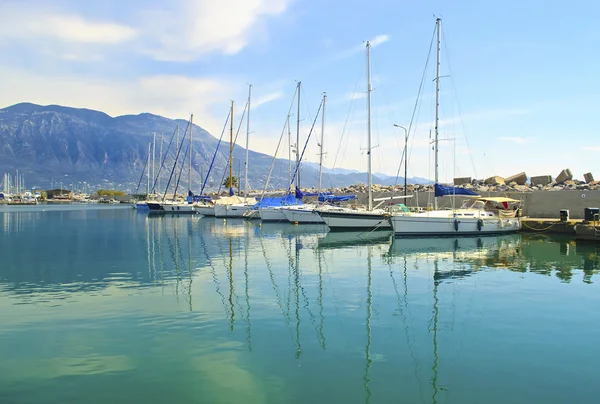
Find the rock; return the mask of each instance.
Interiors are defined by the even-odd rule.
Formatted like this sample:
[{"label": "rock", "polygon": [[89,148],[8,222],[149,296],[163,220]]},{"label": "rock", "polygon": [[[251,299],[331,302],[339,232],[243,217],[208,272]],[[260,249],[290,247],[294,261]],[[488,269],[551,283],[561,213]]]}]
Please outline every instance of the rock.
[{"label": "rock", "polygon": [[523,192],[528,190],[528,187],[524,185],[518,185],[518,184],[514,186],[514,189],[518,191]]},{"label": "rock", "polygon": [[576,186],[576,189],[581,190],[586,190],[591,188],[590,184],[580,184]]},{"label": "rock", "polygon": [[497,176],[493,176],[486,179],[485,179],[484,183],[487,185],[501,185],[505,184],[505,180],[503,177]]},{"label": "rock", "polygon": [[585,173],[584,176],[585,181],[587,184],[591,184],[589,183],[594,182],[594,179],[592,173]]},{"label": "rock", "polygon": [[513,181],[512,181],[509,183],[507,184],[511,187],[515,187],[514,186],[518,185],[517,182]]},{"label": "rock", "polygon": [[509,183],[514,182],[518,184],[519,185],[525,185],[526,182],[528,178],[525,172],[522,172],[506,178],[505,179],[505,183]]},{"label": "rock", "polygon": [[544,176],[539,176],[531,177],[530,180],[531,185],[541,185],[543,186],[548,184],[552,182],[552,179],[550,175],[542,175]]},{"label": "rock", "polygon": [[454,183],[455,187],[457,185],[471,184],[472,179],[470,178],[472,177],[460,177],[458,178],[454,178]]},{"label": "rock", "polygon": [[477,190],[480,192],[487,192],[491,189],[487,186],[481,185],[483,186],[479,186]]},{"label": "rock", "polygon": [[573,177],[571,172],[569,168],[562,170],[560,174],[556,177],[556,183],[562,183],[568,180],[572,180]]}]

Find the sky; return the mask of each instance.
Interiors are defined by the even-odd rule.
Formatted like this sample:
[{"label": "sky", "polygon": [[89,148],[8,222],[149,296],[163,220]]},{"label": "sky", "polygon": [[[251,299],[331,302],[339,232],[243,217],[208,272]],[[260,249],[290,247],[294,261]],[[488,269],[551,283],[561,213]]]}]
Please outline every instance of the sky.
[{"label": "sky", "polygon": [[[395,176],[400,167],[405,132],[393,124],[409,127],[416,106],[409,137],[408,177],[434,178],[430,136],[434,126],[435,51],[425,68],[437,16],[442,18],[440,101],[440,181],[449,181],[456,176],[487,177],[493,175],[508,176],[523,171],[530,175],[556,175],[564,168],[570,168],[577,179],[597,168],[600,149],[596,134],[596,108],[600,103],[600,89],[598,77],[600,28],[594,17],[600,13],[600,3],[592,1],[508,0],[502,2],[422,0],[333,1],[329,0],[140,0],[91,2],[75,0],[0,0],[0,108],[24,101],[45,105],[53,104],[101,110],[112,116],[147,112],[184,120],[193,112],[195,122],[218,137],[233,99],[237,125],[248,96],[248,84],[252,84],[250,149],[273,155],[282,132],[286,132],[278,156],[287,157],[287,130],[283,130],[298,80],[302,82],[300,145],[305,143],[324,91],[327,95],[323,146],[325,166],[367,171],[366,40],[371,41],[373,171]],[[322,123],[319,115],[303,158],[317,162]],[[291,126],[295,137],[296,109],[294,105]],[[424,83],[419,97],[419,87],[425,70]]]}]

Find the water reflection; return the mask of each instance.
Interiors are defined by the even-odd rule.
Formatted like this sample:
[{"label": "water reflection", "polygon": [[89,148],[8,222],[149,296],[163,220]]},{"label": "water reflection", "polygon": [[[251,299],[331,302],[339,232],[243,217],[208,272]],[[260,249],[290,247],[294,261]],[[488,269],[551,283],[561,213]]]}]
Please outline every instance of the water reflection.
[{"label": "water reflection", "polygon": [[[60,375],[74,377],[83,395],[91,380],[119,385],[117,379],[128,380],[127,388],[115,389],[124,401],[135,401],[142,390],[154,392],[145,402],[163,402],[176,396],[151,389],[161,385],[188,392],[188,401],[201,394],[212,402],[462,402],[515,402],[529,394],[543,394],[544,402],[559,402],[564,396],[540,388],[540,383],[557,374],[571,385],[579,378],[568,372],[599,375],[576,342],[583,332],[587,340],[600,336],[596,312],[577,317],[579,305],[594,303],[593,276],[598,269],[598,247],[540,236],[511,235],[475,238],[393,239],[384,233],[328,233],[320,226],[273,225],[195,217],[151,217],[125,212],[98,215],[88,212],[86,218],[50,216],[34,225],[21,217],[21,231],[3,236],[3,264],[0,268],[1,347],[0,399],[6,385],[23,395],[30,391],[46,391],[59,402],[74,384],[52,374],[51,365],[36,373],[43,363],[60,364]],[[25,242],[38,248],[44,260],[29,257]],[[108,389],[101,389],[106,402],[117,402]]]}]

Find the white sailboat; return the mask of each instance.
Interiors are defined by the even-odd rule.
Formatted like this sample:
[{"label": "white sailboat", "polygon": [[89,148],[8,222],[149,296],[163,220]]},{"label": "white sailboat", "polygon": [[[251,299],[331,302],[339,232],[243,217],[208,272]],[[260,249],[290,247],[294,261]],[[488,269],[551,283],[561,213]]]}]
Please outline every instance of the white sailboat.
[{"label": "white sailboat", "polygon": [[[196,214],[193,204],[183,201],[177,200],[176,196],[177,186],[176,186],[172,200],[166,200],[166,194],[169,187],[168,183],[161,201],[147,201],[147,205],[149,209],[149,213],[156,213],[160,214],[164,213],[179,214]],[[184,143],[185,133],[181,143],[179,145],[178,136],[178,132],[176,132],[177,136],[176,144],[177,145],[177,152],[172,172],[172,174],[175,173],[177,166],[177,161]],[[188,151],[191,155],[193,151],[192,148],[192,141],[193,113],[190,117],[189,125],[190,129],[190,137]],[[192,160],[190,157],[189,164],[188,186],[191,187],[191,166]],[[183,162],[182,164],[179,177],[181,177],[181,173],[183,170]]]},{"label": "white sailboat", "polygon": [[[443,210],[438,210],[438,194],[443,196],[444,192],[437,192],[446,188],[439,184],[438,157],[440,74],[441,18],[436,18],[437,46],[436,92],[434,149],[435,181],[436,195],[434,201],[434,210],[421,213],[393,213],[390,219],[395,235],[400,236],[468,235],[493,234],[516,232],[521,228],[521,221],[517,214],[518,210],[510,209],[511,205],[518,208],[520,201],[504,197],[489,198],[473,196],[466,200],[459,209]],[[452,191],[456,192],[453,187],[446,195],[452,195]]]},{"label": "white sailboat", "polygon": [[377,230],[390,230],[389,214],[384,209],[373,209],[372,180],[371,154],[372,150],[371,143],[371,96],[372,88],[370,74],[370,51],[371,45],[368,40],[366,44],[367,64],[367,124],[368,144],[367,148],[368,164],[368,205],[366,209],[339,207],[328,207],[318,208],[316,211],[331,230],[349,231],[350,230],[362,231]]},{"label": "white sailboat", "polygon": [[[287,207],[281,211],[285,217],[290,223],[303,224],[324,224],[323,220],[316,210],[320,206],[316,204],[306,204],[302,205],[299,205]],[[327,95],[323,94],[322,110],[321,137],[319,145],[320,150],[318,187],[317,196],[320,195],[322,187],[322,175],[323,153],[324,132],[325,116],[325,106]]]},{"label": "white sailboat", "polygon": [[[247,112],[246,151],[245,174],[245,186],[244,197],[243,199],[238,196],[230,195],[230,197],[222,198],[216,201],[213,207],[214,211],[214,216],[218,218],[242,218],[252,205],[256,203],[256,199],[247,197],[248,189],[247,175],[248,171],[248,147],[249,129],[250,107],[252,85],[249,85],[249,91],[247,107]],[[234,103],[232,100],[231,107],[230,140],[229,169],[229,176],[230,192],[232,189],[233,170],[232,161],[232,156],[234,143],[233,139],[234,121]]]},{"label": "white sailboat", "polygon": [[[258,208],[258,214],[262,222],[287,222],[288,219],[284,213],[284,210],[295,205],[288,205],[286,206],[266,206]],[[301,82],[298,82],[297,87],[297,129],[296,134],[297,138],[296,143],[296,166],[299,171],[299,140],[300,118],[300,104]],[[298,171],[296,178],[296,187],[299,183],[300,173]],[[289,113],[288,115],[288,128],[289,126]]]}]

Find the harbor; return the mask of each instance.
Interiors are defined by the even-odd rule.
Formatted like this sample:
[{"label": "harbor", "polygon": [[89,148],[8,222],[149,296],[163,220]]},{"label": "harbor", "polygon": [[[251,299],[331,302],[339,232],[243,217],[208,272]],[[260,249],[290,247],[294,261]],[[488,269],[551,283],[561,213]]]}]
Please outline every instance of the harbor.
[{"label": "harbor", "polygon": [[600,4],[554,6],[519,2],[372,2],[368,4],[281,0],[98,2],[36,0],[0,4],[3,90],[0,99],[0,404],[208,403],[371,404],[381,403],[458,404],[596,403],[597,397],[600,313],[594,309],[600,302],[600,187],[595,112],[597,23],[591,17]]},{"label": "harbor", "polygon": [[[299,225],[179,215],[142,215],[123,205],[58,205],[18,207],[0,213],[0,233],[3,264],[0,268],[0,340],[0,397],[3,402],[68,402],[71,397],[91,397],[87,401],[97,403],[131,401],[148,394],[147,402],[158,403],[176,397],[179,402],[193,402],[201,394],[205,402],[315,402],[388,402],[400,396],[409,402],[523,402],[523,396],[534,396],[546,403],[560,403],[572,395],[571,385],[599,373],[590,359],[599,348],[580,349],[581,340],[599,336],[596,311],[580,310],[591,305],[597,294],[600,258],[599,246],[544,234],[509,234],[497,236],[393,239],[389,233],[328,232],[324,225]],[[593,384],[585,382],[578,391],[580,397],[595,397]],[[507,372],[501,382],[476,375],[498,372],[499,367]],[[23,254],[24,246],[38,254]],[[548,377],[562,381],[547,385]],[[542,331],[553,338],[539,338]]]}]

